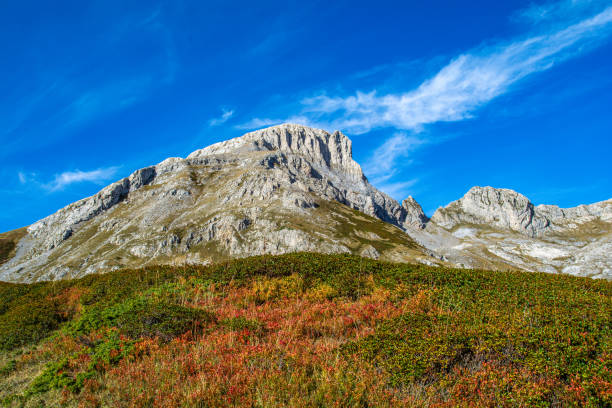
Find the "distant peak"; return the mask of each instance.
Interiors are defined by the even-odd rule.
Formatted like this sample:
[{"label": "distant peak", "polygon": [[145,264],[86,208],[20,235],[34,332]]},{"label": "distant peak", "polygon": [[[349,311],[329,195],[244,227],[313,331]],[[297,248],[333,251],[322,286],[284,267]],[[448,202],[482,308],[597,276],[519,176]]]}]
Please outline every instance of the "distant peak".
[{"label": "distant peak", "polygon": [[405,212],[405,217],[403,221],[403,226],[407,228],[416,226],[420,228],[424,228],[429,219],[428,218],[423,211],[421,206],[412,196],[408,196],[402,203],[402,207]]},{"label": "distant peak", "polygon": [[504,229],[511,230],[534,236],[549,226],[549,220],[535,212],[533,204],[527,197],[510,189],[474,186],[462,198],[451,203],[447,206],[436,211],[432,219],[436,223],[446,228],[451,228],[459,223],[481,224]]}]

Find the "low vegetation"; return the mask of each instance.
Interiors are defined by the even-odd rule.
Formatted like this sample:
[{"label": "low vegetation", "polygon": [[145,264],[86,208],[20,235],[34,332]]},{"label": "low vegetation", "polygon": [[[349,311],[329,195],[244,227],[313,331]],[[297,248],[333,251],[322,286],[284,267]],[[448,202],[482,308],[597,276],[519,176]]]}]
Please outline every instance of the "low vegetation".
[{"label": "low vegetation", "polygon": [[226,406],[254,407],[491,406],[555,407],[564,406],[612,407],[612,282],[545,274],[452,269],[380,262],[352,256],[300,253],[281,256],[259,256],[210,266],[158,267],[118,271],[74,280],[24,285],[0,283],[0,403],[10,407],[69,406],[191,407]]}]

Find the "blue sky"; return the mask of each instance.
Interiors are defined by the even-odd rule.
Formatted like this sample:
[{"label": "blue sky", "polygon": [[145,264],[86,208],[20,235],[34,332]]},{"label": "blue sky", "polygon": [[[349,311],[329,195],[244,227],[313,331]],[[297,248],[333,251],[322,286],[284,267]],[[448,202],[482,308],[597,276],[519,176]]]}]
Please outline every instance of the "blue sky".
[{"label": "blue sky", "polygon": [[413,194],[430,216],[436,208],[462,196],[473,184],[512,188],[528,196],[535,204],[548,203],[565,207],[612,198],[612,2],[592,0],[528,1],[400,1],[269,2],[185,1],[106,1],[6,2],[0,15],[0,142],[0,199],[0,232],[27,225],[141,168],[262,127],[287,121],[342,131],[353,140],[354,155],[374,184],[399,200]]}]

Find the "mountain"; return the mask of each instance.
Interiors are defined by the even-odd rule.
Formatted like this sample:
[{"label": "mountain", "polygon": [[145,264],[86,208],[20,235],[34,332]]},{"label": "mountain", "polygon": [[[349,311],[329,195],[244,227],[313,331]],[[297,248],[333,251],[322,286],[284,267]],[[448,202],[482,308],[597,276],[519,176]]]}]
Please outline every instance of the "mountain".
[{"label": "mountain", "polygon": [[155,166],[145,168],[103,189],[96,195],[76,202],[4,239],[16,243],[0,268],[0,280],[27,281],[67,278],[97,272],[158,263],[192,263],[203,264],[256,254],[276,254],[299,251],[312,251],[328,253],[351,253],[394,261],[438,262],[401,230],[409,225],[420,226],[426,218],[417,202],[408,201],[401,205],[369,184],[360,167],[352,158],[351,141],[340,132],[331,133],[302,126],[287,124],[258,131],[193,152],[186,158],[169,158]]},{"label": "mountain", "polygon": [[430,249],[438,252],[451,262],[465,267],[484,267],[494,269],[517,269],[578,275],[612,279],[612,200],[565,209],[550,205],[535,206],[523,195],[508,189],[497,189],[490,187],[473,187],[460,199],[436,211],[424,231],[412,236]]},{"label": "mountain", "polygon": [[0,280],[31,281],[68,278],[127,267],[138,267],[151,264],[204,264],[259,254],[277,254],[300,251],[331,253],[350,253],[383,260],[494,269],[520,269],[612,278],[612,201],[566,209],[550,206],[535,206],[524,196],[511,190],[474,187],[462,198],[437,211],[430,220],[412,196],[399,203],[370,184],[352,155],[351,140],[338,131],[333,133],[294,124],[285,124],[257,131],[195,151],[186,158],[169,158],[155,166],[145,168],[103,189],[97,194],[74,203],[25,228],[0,235]]}]

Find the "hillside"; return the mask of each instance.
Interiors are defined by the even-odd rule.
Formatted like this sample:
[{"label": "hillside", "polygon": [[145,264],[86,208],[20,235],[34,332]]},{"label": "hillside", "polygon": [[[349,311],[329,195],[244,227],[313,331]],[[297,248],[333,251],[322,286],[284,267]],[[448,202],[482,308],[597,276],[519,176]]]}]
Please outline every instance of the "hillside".
[{"label": "hillside", "polygon": [[162,266],[89,275],[79,279],[29,284],[0,283],[0,398],[5,406],[158,407],[250,406],[254,407],[391,406],[453,407],[458,406],[611,406],[612,400],[612,282],[552,274],[456,269],[384,262],[344,254],[336,255],[298,253],[286,255],[253,257],[205,266]]}]

